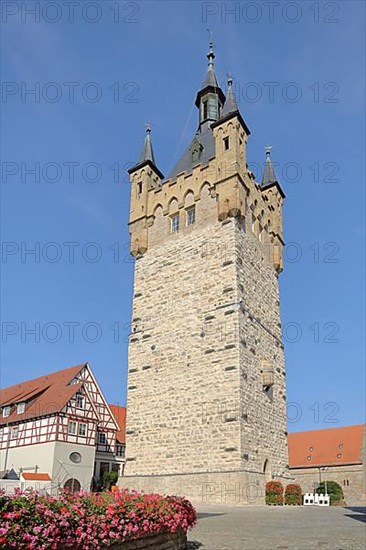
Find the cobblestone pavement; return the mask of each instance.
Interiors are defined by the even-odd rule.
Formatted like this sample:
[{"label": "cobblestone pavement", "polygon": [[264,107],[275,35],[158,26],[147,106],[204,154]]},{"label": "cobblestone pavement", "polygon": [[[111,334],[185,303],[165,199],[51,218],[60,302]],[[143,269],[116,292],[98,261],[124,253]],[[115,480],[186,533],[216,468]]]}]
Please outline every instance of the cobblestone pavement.
[{"label": "cobblestone pavement", "polygon": [[197,507],[198,517],[198,526],[188,534],[188,550],[346,550],[366,550],[366,508],[356,507],[329,507],[324,508],[316,507],[275,507],[257,506],[239,507],[217,506],[203,506]]}]

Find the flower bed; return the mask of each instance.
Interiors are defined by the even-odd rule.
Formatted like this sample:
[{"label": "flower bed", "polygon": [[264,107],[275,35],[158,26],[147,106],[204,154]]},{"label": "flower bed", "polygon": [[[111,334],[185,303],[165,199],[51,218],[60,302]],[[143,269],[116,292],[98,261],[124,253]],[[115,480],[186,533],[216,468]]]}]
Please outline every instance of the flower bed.
[{"label": "flower bed", "polygon": [[302,491],[300,485],[296,484],[289,484],[286,486],[285,493],[285,504],[288,505],[301,505],[302,503]]},{"label": "flower bed", "polygon": [[18,490],[11,496],[0,495],[1,522],[0,527],[0,547],[5,548],[48,550],[56,550],[70,548],[74,550],[94,550],[111,547],[133,548],[132,541],[161,534],[177,534],[170,540],[179,539],[196,523],[196,512],[189,501],[181,497],[170,496],[164,497],[154,494],[145,494],[122,490],[114,493],[109,492],[100,494],[83,492],[71,494],[63,493],[58,497],[42,496],[35,492],[22,493]]}]

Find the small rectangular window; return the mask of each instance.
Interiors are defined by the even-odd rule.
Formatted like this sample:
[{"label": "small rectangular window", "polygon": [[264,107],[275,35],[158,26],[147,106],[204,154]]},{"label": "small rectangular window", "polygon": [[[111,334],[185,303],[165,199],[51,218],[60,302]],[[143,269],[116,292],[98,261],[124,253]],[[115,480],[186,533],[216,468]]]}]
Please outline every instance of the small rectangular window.
[{"label": "small rectangular window", "polygon": [[73,421],[70,421],[68,425],[68,433],[71,435],[76,435],[76,433],[77,423]]},{"label": "small rectangular window", "polygon": [[224,150],[228,150],[229,148],[229,137],[225,137],[223,141],[224,141]]},{"label": "small rectangular window", "polygon": [[25,402],[21,402],[17,404],[17,414],[23,414],[25,411]]},{"label": "small rectangular window", "polygon": [[76,396],[76,408],[80,409],[84,409],[85,405],[85,399],[82,395],[78,394]]},{"label": "small rectangular window", "polygon": [[4,419],[5,418],[9,416],[10,416],[11,408],[10,406],[5,406],[2,411],[2,415]]},{"label": "small rectangular window", "polygon": [[194,206],[188,209],[187,210],[187,226],[191,225],[195,223],[195,208]]},{"label": "small rectangular window", "polygon": [[179,213],[174,215],[171,218],[171,233],[175,233],[179,231]]},{"label": "small rectangular window", "polygon": [[205,120],[207,118],[208,114],[208,104],[207,100],[202,102],[204,103],[202,104],[203,108],[203,120]]},{"label": "small rectangular window", "polygon": [[123,445],[118,445],[117,443],[116,448],[116,456],[124,458],[125,454],[125,446]]},{"label": "small rectangular window", "polygon": [[19,429],[18,427],[13,427],[11,430],[11,438],[12,440],[17,439],[18,435]]},{"label": "small rectangular window", "polygon": [[87,427],[85,423],[79,423],[79,425],[78,432],[79,436],[86,436],[86,427]]},{"label": "small rectangular window", "polygon": [[106,438],[106,434],[102,432],[99,432],[98,435],[98,444],[102,445],[106,445],[107,440]]}]

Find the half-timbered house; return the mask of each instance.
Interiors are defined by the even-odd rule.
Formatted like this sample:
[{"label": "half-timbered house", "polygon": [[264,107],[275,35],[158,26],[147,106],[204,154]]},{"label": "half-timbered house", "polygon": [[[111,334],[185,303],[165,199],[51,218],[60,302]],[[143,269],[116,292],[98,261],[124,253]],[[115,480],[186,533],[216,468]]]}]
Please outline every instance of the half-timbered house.
[{"label": "half-timbered house", "polygon": [[49,490],[53,492],[64,486],[76,491],[81,488],[88,490],[100,486],[105,471],[115,471],[123,475],[124,457],[125,408],[108,404],[93,374],[89,364],[85,363],[3,389],[0,394],[0,471],[14,470],[20,475],[26,472],[46,474],[50,477]]}]

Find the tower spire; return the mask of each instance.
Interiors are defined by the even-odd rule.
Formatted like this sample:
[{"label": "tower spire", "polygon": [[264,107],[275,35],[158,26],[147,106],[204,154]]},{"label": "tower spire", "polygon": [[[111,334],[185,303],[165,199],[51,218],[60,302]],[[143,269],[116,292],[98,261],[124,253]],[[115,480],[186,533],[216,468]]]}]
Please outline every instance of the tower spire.
[{"label": "tower spire", "polygon": [[226,98],[223,109],[222,110],[221,117],[225,117],[229,114],[239,111],[238,106],[236,102],[235,96],[233,88],[233,76],[230,74],[228,74],[227,79],[228,87],[227,91]]},{"label": "tower spire", "polygon": [[264,186],[275,183],[278,183],[273,164],[270,156],[272,147],[268,145],[266,145],[265,150],[266,154],[266,158],[264,170],[262,180],[262,186]]},{"label": "tower spire", "polygon": [[155,166],[155,159],[153,151],[152,143],[151,138],[151,126],[149,122],[146,126],[146,134],[142,151],[140,156],[139,163],[140,164],[147,161],[151,161]]},{"label": "tower spire", "polygon": [[128,173],[131,174],[140,168],[147,164],[151,166],[162,180],[164,177],[162,173],[158,168],[156,164],[151,138],[151,125],[149,122],[146,126],[146,133],[143,146],[141,152],[138,162],[134,166],[128,170]]},{"label": "tower spire", "polygon": [[218,84],[214,68],[214,58],[215,60],[214,45],[212,39],[211,33],[212,32],[208,31],[210,35],[209,48],[207,55],[208,63],[206,72],[204,80],[202,84],[202,89],[204,89],[208,86],[218,87]]},{"label": "tower spire", "polygon": [[221,109],[225,99],[225,96],[218,83],[214,67],[214,63],[215,55],[211,32],[209,31],[209,49],[207,55],[208,63],[204,79],[201,88],[197,94],[195,104],[200,109],[199,125],[200,129],[205,122],[211,123],[219,119]]}]

